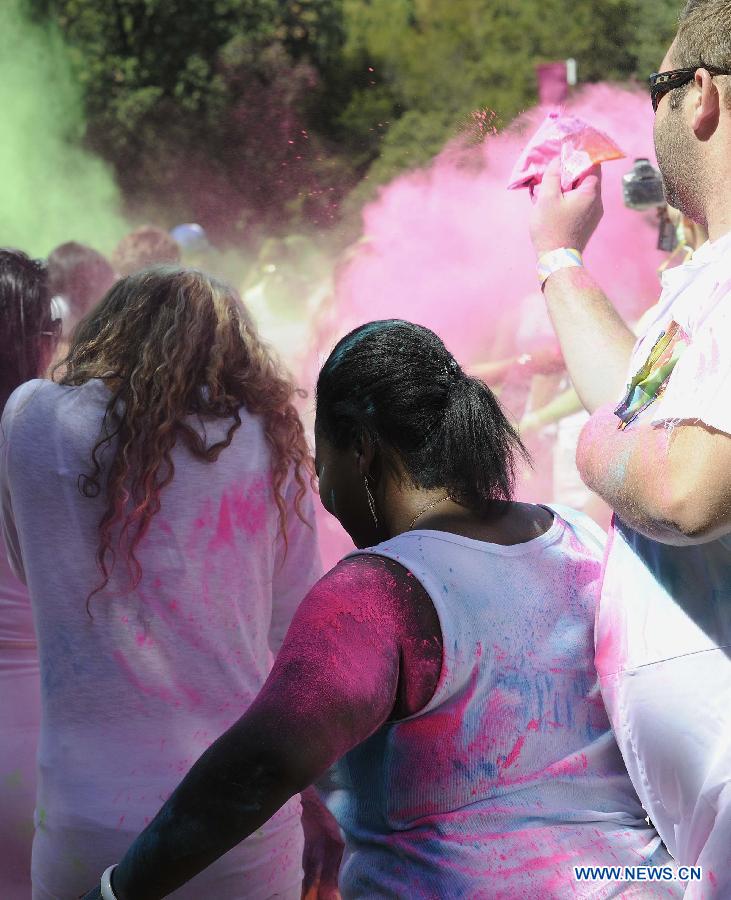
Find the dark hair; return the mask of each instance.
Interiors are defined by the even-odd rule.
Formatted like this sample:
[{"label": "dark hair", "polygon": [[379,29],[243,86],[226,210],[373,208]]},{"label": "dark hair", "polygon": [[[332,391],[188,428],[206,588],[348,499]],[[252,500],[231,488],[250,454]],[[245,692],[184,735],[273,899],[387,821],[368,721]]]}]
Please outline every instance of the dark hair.
[{"label": "dark hair", "polygon": [[[674,67],[681,68],[709,65],[724,69],[731,70],[731,0],[689,0],[680,16],[679,26],[672,53]],[[689,86],[672,92],[672,106],[677,109]],[[722,93],[727,104],[731,106],[731,84],[727,84]]]},{"label": "dark hair", "polygon": [[2,325],[0,347],[0,409],[13,390],[24,382],[40,375],[44,361],[42,332],[52,330],[46,265],[41,261],[32,259],[20,250],[0,249],[0,321]]},{"label": "dark hair", "polygon": [[444,487],[455,500],[479,512],[494,500],[508,500],[512,498],[515,454],[529,460],[528,454],[490,389],[478,379],[467,377],[436,334],[424,327],[401,320],[381,320],[362,325],[339,341],[320,371],[317,386],[317,425],[325,437],[339,450],[350,446],[355,436],[366,434],[377,444],[389,464],[395,455],[414,484],[424,488]]},{"label": "dark hair", "polygon": [[58,295],[62,296],[67,300],[73,321],[77,321],[87,314],[107,292],[116,279],[111,265],[103,255],[89,246],[73,241],[69,241],[58,246],[48,255],[49,292],[52,297]]},{"label": "dark hair", "polygon": [[179,264],[181,259],[180,246],[167,231],[156,226],[144,225],[139,227],[121,239],[112,255],[112,263],[116,271],[122,276],[133,274],[154,265],[165,264]]}]

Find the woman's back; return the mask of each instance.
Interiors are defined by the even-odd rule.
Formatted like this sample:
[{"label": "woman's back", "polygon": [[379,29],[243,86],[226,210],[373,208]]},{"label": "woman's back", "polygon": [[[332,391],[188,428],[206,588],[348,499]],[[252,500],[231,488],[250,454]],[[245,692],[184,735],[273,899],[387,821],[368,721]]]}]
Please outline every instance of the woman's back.
[{"label": "woman's back", "polygon": [[581,515],[563,510],[548,531],[527,543],[502,546],[439,531],[407,531],[369,551],[398,561],[425,589],[438,612],[443,642],[442,670],[434,697],[419,714],[385,726],[336,765],[329,805],[348,837],[348,853],[340,873],[344,896],[483,897],[612,896],[585,890],[574,880],[573,865],[663,863],[669,860],[655,831],[648,826],[617,749],[601,699],[593,659],[593,620],[601,567],[601,542],[588,531]]},{"label": "woman's back", "polygon": [[[41,664],[43,710],[39,756],[38,814],[41,833],[94,829],[120,832],[122,843],[146,824],[182,775],[210,743],[239,717],[260,689],[273,662],[268,640],[277,646],[299,601],[321,573],[314,532],[296,516],[294,498],[298,487],[292,475],[282,489],[287,510],[287,554],[278,533],[279,519],[272,491],[270,454],[261,421],[241,408],[242,425],[214,463],[195,457],[180,440],[173,449],[174,479],[160,494],[161,507],[136,551],[143,577],[130,592],[127,568],[119,559],[106,589],[91,598],[87,614],[86,597],[101,582],[95,559],[106,498],[82,496],[78,477],[88,471],[110,393],[102,381],[91,380],[78,387],[35,381],[22,386],[9,401],[3,420],[7,441],[5,465],[17,541],[9,550],[24,567],[33,604]],[[188,420],[211,443],[224,438],[230,419]],[[278,824],[297,816],[297,801],[284,810]],[[306,519],[313,520],[308,497],[302,506]]]}]

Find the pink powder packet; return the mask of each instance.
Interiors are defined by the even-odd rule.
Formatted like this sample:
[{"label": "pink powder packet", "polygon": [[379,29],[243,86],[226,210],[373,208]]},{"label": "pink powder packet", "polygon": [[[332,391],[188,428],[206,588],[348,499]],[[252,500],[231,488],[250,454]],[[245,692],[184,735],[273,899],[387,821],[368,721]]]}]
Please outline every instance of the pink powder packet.
[{"label": "pink powder packet", "polygon": [[510,178],[508,189],[532,187],[540,183],[548,165],[556,156],[561,158],[561,186],[564,191],[568,191],[596,164],[626,156],[610,138],[578,117],[551,112],[533,136],[516,163]]}]

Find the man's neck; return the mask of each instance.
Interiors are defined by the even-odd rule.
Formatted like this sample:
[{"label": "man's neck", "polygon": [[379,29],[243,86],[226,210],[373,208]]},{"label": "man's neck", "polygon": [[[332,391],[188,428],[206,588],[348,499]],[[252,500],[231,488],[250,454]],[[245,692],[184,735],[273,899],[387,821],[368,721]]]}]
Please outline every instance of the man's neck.
[{"label": "man's neck", "polygon": [[731,231],[731,215],[721,221],[715,222],[713,220],[709,219],[708,229],[709,239],[712,243],[723,237]]},{"label": "man's neck", "polygon": [[[731,197],[724,192],[712,201],[706,211],[707,225],[707,229],[710,241],[713,242],[719,239],[731,231]],[[718,184],[728,184],[730,179],[720,178]]]}]

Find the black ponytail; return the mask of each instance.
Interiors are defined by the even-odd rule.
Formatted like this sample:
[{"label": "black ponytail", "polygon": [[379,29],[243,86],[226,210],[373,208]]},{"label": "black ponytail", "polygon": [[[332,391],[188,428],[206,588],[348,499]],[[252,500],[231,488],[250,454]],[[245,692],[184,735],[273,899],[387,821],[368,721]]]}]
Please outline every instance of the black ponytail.
[{"label": "black ponytail", "polygon": [[479,512],[492,501],[512,499],[516,455],[528,460],[528,454],[492,392],[482,381],[466,376],[437,335],[424,327],[400,320],[382,320],[359,327],[341,339],[322,368],[317,383],[317,424],[326,438],[338,448],[345,449],[357,434],[366,434],[378,446],[387,464],[395,456],[414,484],[425,489],[444,488],[453,499]]}]

